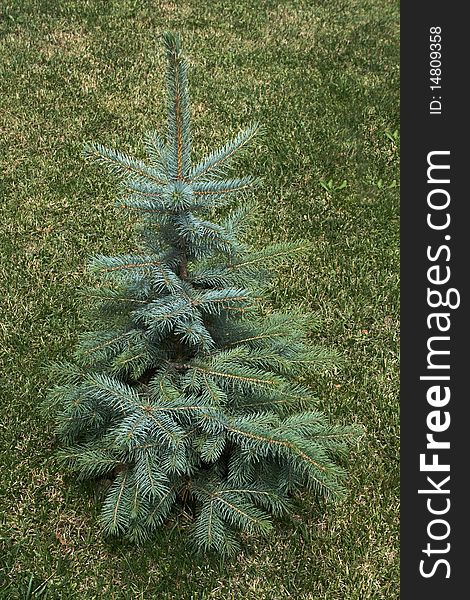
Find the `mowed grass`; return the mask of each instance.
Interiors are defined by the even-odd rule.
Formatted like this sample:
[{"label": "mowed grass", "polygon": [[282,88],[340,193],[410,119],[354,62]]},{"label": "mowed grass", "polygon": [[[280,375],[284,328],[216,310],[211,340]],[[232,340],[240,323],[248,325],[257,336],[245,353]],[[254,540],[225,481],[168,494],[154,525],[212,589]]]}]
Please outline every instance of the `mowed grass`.
[{"label": "mowed grass", "polygon": [[[2,195],[0,206],[1,397],[0,444],[1,459],[0,598],[68,599],[232,599],[391,600],[398,597],[398,329],[398,2],[375,0],[198,1],[171,2],[136,0],[3,0],[0,10],[0,99]],[[78,335],[88,327],[76,289],[88,280],[84,267],[91,254],[133,252],[133,224],[115,208],[116,183],[109,175],[84,162],[81,152],[84,141],[97,141],[143,157],[142,136],[146,130],[164,126],[164,62],[158,35],[167,28],[181,32],[190,61],[195,153],[199,156],[254,120],[265,129],[254,151],[241,162],[239,170],[265,178],[257,195],[261,211],[251,236],[255,247],[274,240],[310,239],[313,249],[278,272],[272,288],[272,305],[283,310],[299,304],[324,316],[320,340],[343,351],[348,365],[336,375],[312,380],[321,408],[339,423],[358,423],[366,432],[349,457],[348,495],[344,503],[322,506],[306,495],[298,499],[292,521],[278,522],[268,540],[248,540],[240,556],[224,563],[215,558],[195,559],[186,549],[184,520],[169,523],[158,538],[140,548],[102,538],[98,528],[99,492],[63,474],[53,461],[55,445],[52,420],[38,411],[48,385],[43,367],[52,360],[69,358]]]}]

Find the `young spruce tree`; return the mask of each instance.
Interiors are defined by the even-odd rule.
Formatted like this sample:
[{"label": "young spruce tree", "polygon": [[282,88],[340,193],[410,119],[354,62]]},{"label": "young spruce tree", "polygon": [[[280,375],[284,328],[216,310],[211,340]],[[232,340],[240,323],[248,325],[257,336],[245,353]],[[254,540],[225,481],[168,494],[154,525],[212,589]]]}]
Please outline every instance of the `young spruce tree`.
[{"label": "young spruce tree", "polygon": [[[237,531],[263,534],[271,528],[271,517],[287,512],[291,494],[305,486],[326,497],[341,495],[343,471],[335,462],[355,432],[350,428],[331,425],[314,407],[313,391],[300,382],[338,362],[338,354],[308,343],[305,333],[315,325],[315,317],[303,314],[263,313],[259,300],[271,268],[298,248],[298,244],[278,243],[253,252],[241,238],[253,208],[246,201],[231,211],[226,208],[257,182],[249,176],[231,178],[227,173],[235,158],[255,136],[256,126],[251,126],[196,164],[192,163],[187,68],[178,36],[168,33],[163,36],[167,59],[168,126],[164,138],[153,132],[145,138],[149,164],[94,143],[85,152],[121,177],[124,195],[120,203],[140,215],[141,237],[139,254],[94,257],[90,268],[102,277],[103,283],[88,293],[98,298],[100,328],[81,337],[74,362],[57,364],[53,371],[59,381],[48,396],[58,413],[58,435],[63,447],[60,454],[80,477],[111,479],[100,516],[106,534],[123,535],[140,543],[165,521],[175,505],[184,505],[193,515],[192,539],[195,549],[230,554],[238,549]],[[224,208],[227,215],[216,224],[205,218],[214,209]]]}]

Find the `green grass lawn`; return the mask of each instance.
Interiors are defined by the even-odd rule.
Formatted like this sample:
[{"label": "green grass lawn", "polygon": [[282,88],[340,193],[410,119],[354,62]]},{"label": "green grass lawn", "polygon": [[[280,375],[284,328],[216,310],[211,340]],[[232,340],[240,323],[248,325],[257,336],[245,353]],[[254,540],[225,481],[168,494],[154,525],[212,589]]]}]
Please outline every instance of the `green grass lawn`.
[{"label": "green grass lawn", "polygon": [[[0,105],[2,193],[0,207],[0,351],[1,359],[0,598],[68,599],[232,599],[390,600],[398,598],[399,407],[398,402],[398,188],[399,139],[398,2],[386,0],[238,0],[164,2],[159,0],[3,0],[0,9]],[[339,374],[313,381],[321,407],[335,422],[360,424],[366,433],[351,453],[346,501],[324,508],[307,496],[298,499],[292,521],[278,522],[269,540],[248,540],[240,556],[223,564],[216,558],[196,559],[186,550],[185,523],[170,523],[159,538],[141,548],[102,539],[97,526],[98,492],[65,476],[52,460],[55,447],[52,422],[39,411],[48,383],[42,367],[54,359],[69,358],[78,334],[88,326],[75,290],[88,278],[83,269],[90,254],[132,252],[132,223],[114,208],[116,185],[112,178],[80,157],[84,141],[96,141],[143,157],[142,133],[162,125],[164,117],[164,59],[158,35],[165,29],[180,30],[191,64],[194,146],[201,155],[253,120],[261,122],[265,131],[255,151],[243,161],[240,169],[265,178],[258,195],[261,211],[251,239],[258,246],[272,240],[311,239],[315,249],[279,272],[271,295],[275,307],[304,306],[323,315],[322,341],[343,351],[349,364]]]}]

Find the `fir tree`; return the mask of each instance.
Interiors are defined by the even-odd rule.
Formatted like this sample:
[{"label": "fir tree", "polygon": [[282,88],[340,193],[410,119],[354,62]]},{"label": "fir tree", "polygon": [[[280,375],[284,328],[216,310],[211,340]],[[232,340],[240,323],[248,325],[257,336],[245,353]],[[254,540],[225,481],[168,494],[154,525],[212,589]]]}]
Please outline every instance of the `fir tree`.
[{"label": "fir tree", "polygon": [[[147,539],[178,504],[191,508],[193,516],[192,540],[197,550],[231,554],[239,547],[237,531],[264,534],[272,527],[270,518],[288,512],[290,496],[299,489],[309,488],[325,497],[342,495],[343,469],[337,464],[355,430],[330,424],[316,408],[312,390],[302,383],[318,371],[336,366],[338,354],[307,342],[307,333],[318,325],[313,315],[266,312],[261,302],[270,270],[299,248],[299,244],[279,243],[254,251],[242,239],[253,208],[243,194],[258,182],[250,176],[229,176],[235,158],[251,141],[258,127],[252,125],[198,163],[192,164],[187,68],[178,36],[168,33],[163,36],[167,60],[168,125],[165,137],[149,132],[145,141],[149,164],[97,144],[88,145],[85,152],[121,178],[123,193],[120,204],[138,214],[141,226],[139,254],[94,257],[89,267],[100,276],[100,285],[85,292],[96,298],[99,328],[82,336],[73,362],[56,364],[53,376],[59,380],[49,394],[49,405],[57,409],[57,432],[62,445],[61,456],[80,477],[110,479],[100,518],[106,534],[123,535],[137,542]],[[227,215],[216,224],[206,219],[217,208]],[[244,200],[237,209],[231,206],[240,195]]]}]

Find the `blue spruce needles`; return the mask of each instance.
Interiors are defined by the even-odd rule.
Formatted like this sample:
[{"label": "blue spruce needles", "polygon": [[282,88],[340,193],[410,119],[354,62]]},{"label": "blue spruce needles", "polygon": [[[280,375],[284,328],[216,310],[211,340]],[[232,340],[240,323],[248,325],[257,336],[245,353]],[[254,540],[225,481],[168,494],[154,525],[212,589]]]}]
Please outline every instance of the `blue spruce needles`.
[{"label": "blue spruce needles", "polygon": [[[56,386],[49,393],[49,403],[57,412],[57,432],[62,444],[61,456],[82,478],[106,478],[109,483],[100,518],[106,534],[121,535],[141,543],[180,505],[194,516],[191,538],[195,549],[229,555],[239,548],[238,531],[265,535],[272,526],[271,518],[289,511],[289,498],[299,489],[308,488],[327,498],[342,495],[343,469],[336,463],[355,434],[353,429],[332,425],[316,410],[312,392],[305,384],[317,372],[334,367],[340,360],[336,353],[308,343],[305,333],[316,326],[315,318],[308,315],[267,313],[259,303],[270,269],[299,249],[302,244],[280,243],[253,251],[242,239],[252,208],[245,200],[237,209],[233,202],[258,182],[250,176],[230,177],[234,161],[257,132],[255,124],[193,166],[191,158],[191,133],[186,62],[177,35],[163,35],[167,59],[168,119],[166,136],[150,133],[145,140],[148,164],[97,144],[88,145],[85,153],[121,179],[124,194],[120,204],[140,215],[141,240],[138,254],[93,257],[89,267],[100,277],[100,285],[89,292],[97,301],[97,317],[101,327],[81,337],[74,362],[55,365]],[[206,219],[215,209],[223,209],[219,224]]]}]

